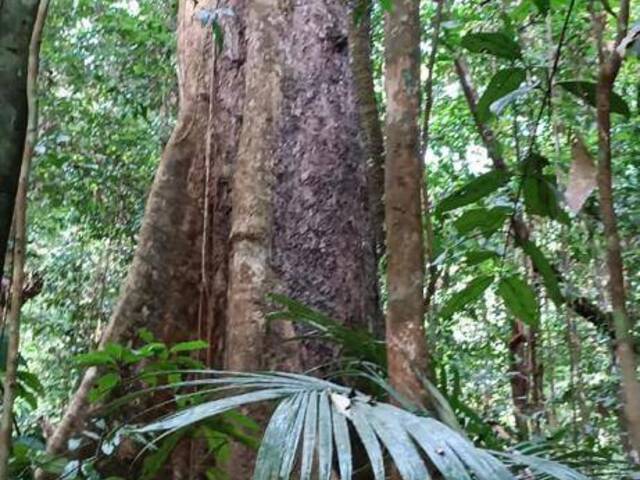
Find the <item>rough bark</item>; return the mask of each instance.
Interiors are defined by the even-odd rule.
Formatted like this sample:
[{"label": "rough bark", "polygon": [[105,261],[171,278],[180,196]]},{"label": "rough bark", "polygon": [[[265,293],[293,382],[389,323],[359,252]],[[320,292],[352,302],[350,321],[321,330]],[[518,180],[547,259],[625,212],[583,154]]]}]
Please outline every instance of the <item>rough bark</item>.
[{"label": "rough bark", "polygon": [[391,11],[385,14],[385,86],[387,97],[387,106],[385,127],[387,141],[385,171],[385,210],[388,263],[388,309],[386,323],[387,355],[390,383],[403,395],[416,403],[425,403],[420,397],[422,386],[418,372],[427,372],[428,362],[423,313],[423,293],[424,263],[421,212],[421,164],[419,153],[420,76],[419,72],[420,56],[419,45],[420,39],[419,4],[418,0],[398,0]]},{"label": "rough bark", "polygon": [[[202,184],[202,177],[193,180],[194,172],[203,171],[203,156],[209,107],[208,79],[210,75],[210,36],[194,16],[193,1],[180,3],[178,34],[180,107],[179,118],[161,159],[148,199],[137,248],[118,303],[99,345],[136,339],[138,328],[149,328],[160,337],[171,338],[172,331],[191,335],[199,304],[200,240],[202,216],[199,211],[202,193],[193,185]],[[65,452],[68,439],[81,427],[88,410],[88,394],[99,375],[97,368],[90,368],[85,373],[62,418],[47,443],[48,453],[57,454]],[[185,339],[173,336],[174,341]],[[233,78],[235,71],[228,75]]]},{"label": "rough bark", "polygon": [[[288,19],[288,27],[281,46],[286,53],[282,84],[283,93],[281,114],[284,119],[280,131],[275,166],[273,264],[276,290],[325,313],[346,325],[380,331],[376,323],[378,317],[376,264],[370,229],[366,173],[366,157],[359,125],[355,84],[349,63],[348,40],[348,24],[351,20],[346,3],[341,0],[313,1],[292,4]],[[337,351],[331,346],[314,343],[303,346],[301,362],[304,369],[314,368],[336,359]]]},{"label": "rough bark", "polygon": [[369,199],[372,215],[373,230],[378,260],[384,255],[385,248],[384,241],[384,205],[383,201],[384,189],[384,141],[378,107],[375,94],[373,72],[371,61],[371,11],[372,5],[370,0],[361,0],[357,6],[365,11],[358,24],[355,19],[350,23],[349,34],[349,43],[352,69],[358,97],[358,106],[368,159],[367,168],[367,176]]},{"label": "rough bark", "polygon": [[[606,52],[603,43],[603,25],[596,25],[599,57],[599,70],[596,94],[596,115],[598,131],[598,189],[601,219],[603,223],[607,254],[608,287],[612,310],[613,328],[615,334],[616,354],[622,381],[623,408],[627,427],[628,443],[630,447],[629,456],[634,463],[640,464],[640,384],[637,371],[637,360],[634,353],[633,324],[627,312],[623,261],[614,203],[612,164],[611,121],[611,107],[610,100],[614,84],[623,60],[615,47],[611,52]],[[623,0],[620,5],[618,16],[618,31],[616,47],[626,35],[629,17],[629,1]]]},{"label": "rough bark", "polygon": [[[352,70],[358,102],[359,116],[367,157],[366,171],[368,198],[373,246],[376,255],[375,260],[377,267],[385,253],[384,208],[384,141],[381,121],[374,88],[373,68],[371,62],[371,11],[372,5],[370,0],[360,0],[356,7],[364,9],[364,13],[359,23],[354,19],[349,22],[349,48]],[[384,322],[380,299],[376,299],[377,308],[374,316],[370,319],[369,330],[378,338],[384,338]]]},{"label": "rough bark", "polygon": [[27,77],[30,41],[33,27],[37,14],[38,0],[25,0],[21,1],[0,1],[0,279],[3,275],[5,258],[12,223],[16,192],[17,191],[28,120]]},{"label": "rough bark", "polygon": [[[169,343],[199,336],[211,341],[210,363],[238,369],[315,367],[336,359],[337,349],[311,344],[301,347],[283,340],[296,334],[289,324],[266,325],[264,294],[273,289],[319,309],[348,325],[366,327],[377,309],[375,252],[371,243],[365,157],[359,130],[355,90],[349,67],[347,33],[347,6],[341,0],[304,2],[300,4],[237,0],[198,2],[181,0],[178,27],[180,114],[173,136],[166,147],[147,204],[139,244],[119,302],[102,342],[131,340],[143,325]],[[61,452],[86,411],[87,395],[98,372],[89,370],[49,445],[50,452]],[[233,14],[217,17],[224,32],[223,49],[216,51],[210,29],[201,25],[198,12],[217,8]]]},{"label": "rough bark", "polygon": [[0,421],[0,480],[7,480],[12,437],[13,415],[13,407],[17,392],[17,372],[19,363],[20,323],[21,308],[24,300],[23,289],[25,282],[25,274],[24,270],[27,241],[26,215],[28,183],[31,163],[38,137],[38,120],[37,85],[39,70],[39,55],[42,35],[49,4],[48,0],[40,0],[29,44],[26,87],[28,116],[27,123],[27,130],[24,142],[15,204],[14,223],[13,272],[10,308],[7,320],[9,342],[8,347],[6,368],[3,385],[2,415]]}]

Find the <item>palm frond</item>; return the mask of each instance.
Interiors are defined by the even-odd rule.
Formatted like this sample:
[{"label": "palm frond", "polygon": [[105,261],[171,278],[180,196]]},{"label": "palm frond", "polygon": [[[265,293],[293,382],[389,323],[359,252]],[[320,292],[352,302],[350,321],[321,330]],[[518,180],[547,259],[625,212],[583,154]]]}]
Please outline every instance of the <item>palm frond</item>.
[{"label": "palm frond", "polygon": [[[445,480],[512,480],[516,478],[507,465],[487,451],[477,448],[462,435],[432,418],[421,416],[386,403],[376,402],[366,395],[340,385],[304,375],[281,373],[236,373],[209,371],[210,378],[194,380],[192,385],[187,382],[180,382],[184,386],[206,387],[218,394],[218,398],[176,412],[147,425],[131,429],[136,434],[160,433],[163,437],[208,418],[236,408],[267,401],[277,401],[278,405],[271,417],[258,453],[253,480],[290,479],[295,466],[299,465],[301,480],[315,478],[329,480],[336,464],[342,480],[352,479],[354,460],[351,446],[357,435],[368,456],[374,479],[384,480],[386,459],[391,458],[403,480],[422,480],[431,478],[429,469],[435,467]],[[530,465],[533,469],[561,480],[583,480],[587,477],[548,460],[521,455],[509,463]]]},{"label": "palm frond", "polygon": [[384,342],[376,339],[366,330],[349,328],[321,313],[283,295],[269,293],[268,298],[281,308],[267,315],[269,320],[287,320],[312,328],[315,334],[314,338],[340,345],[343,350],[344,357],[356,358],[361,361],[374,364],[382,368],[386,368],[386,350]]}]

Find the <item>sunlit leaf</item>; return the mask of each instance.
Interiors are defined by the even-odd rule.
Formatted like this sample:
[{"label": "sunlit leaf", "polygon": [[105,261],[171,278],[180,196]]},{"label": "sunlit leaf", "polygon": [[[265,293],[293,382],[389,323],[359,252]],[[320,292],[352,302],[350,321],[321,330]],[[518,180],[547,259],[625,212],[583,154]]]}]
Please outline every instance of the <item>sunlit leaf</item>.
[{"label": "sunlit leaf", "polygon": [[468,266],[472,266],[477,265],[486,261],[499,258],[499,256],[497,252],[490,250],[470,250],[465,253],[465,262]]},{"label": "sunlit leaf", "polygon": [[210,345],[206,341],[198,340],[182,342],[175,345],[170,349],[170,353],[190,352],[191,351],[206,349]]},{"label": "sunlit leaf", "polygon": [[116,365],[116,360],[112,356],[105,352],[99,351],[83,354],[75,355],[74,360],[77,365],[85,367],[87,366],[112,365]]}]

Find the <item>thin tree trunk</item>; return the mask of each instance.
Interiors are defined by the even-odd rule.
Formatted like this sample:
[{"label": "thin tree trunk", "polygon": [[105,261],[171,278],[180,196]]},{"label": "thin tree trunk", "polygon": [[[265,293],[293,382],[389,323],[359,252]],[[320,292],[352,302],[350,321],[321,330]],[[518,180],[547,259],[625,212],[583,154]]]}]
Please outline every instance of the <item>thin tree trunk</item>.
[{"label": "thin tree trunk", "polygon": [[529,436],[528,416],[529,410],[529,373],[527,367],[527,335],[526,326],[520,321],[516,319],[512,321],[512,335],[508,345],[509,349],[509,374],[516,430],[520,441],[526,440]]},{"label": "thin tree trunk", "polygon": [[419,373],[428,371],[429,364],[424,325],[423,294],[424,262],[421,211],[421,168],[419,136],[420,88],[419,66],[420,62],[420,25],[418,0],[399,0],[394,2],[392,10],[385,14],[385,85],[387,97],[386,134],[387,141],[385,171],[385,215],[387,235],[388,270],[388,308],[386,324],[387,356],[390,383],[404,396],[417,403],[425,403],[426,399],[421,397],[422,385]]},{"label": "thin tree trunk", "polygon": [[[376,272],[385,252],[384,207],[383,197],[384,193],[384,141],[374,86],[373,71],[371,60],[371,13],[372,5],[370,0],[360,0],[359,8],[365,9],[359,24],[354,17],[349,23],[348,37],[351,69],[355,86],[359,115],[359,123],[361,127],[367,159],[366,170],[371,238],[375,254],[375,264]],[[376,290],[376,309],[370,318],[368,328],[371,333],[377,338],[384,338],[384,321],[382,305],[378,294],[379,286]]]},{"label": "thin tree trunk", "polygon": [[17,373],[19,361],[20,317],[23,300],[24,273],[27,239],[26,217],[28,184],[31,162],[38,139],[38,91],[39,57],[42,34],[48,10],[49,0],[40,0],[29,45],[28,54],[27,85],[28,114],[27,129],[22,156],[14,216],[14,240],[13,271],[10,309],[7,321],[9,333],[9,340],[6,369],[4,379],[4,392],[2,406],[2,415],[0,419],[0,480],[5,480],[9,478],[8,465],[12,442],[13,408],[17,390]]},{"label": "thin tree trunk", "polygon": [[[598,185],[600,208],[607,248],[607,265],[609,280],[608,286],[613,315],[613,325],[616,343],[616,354],[622,378],[622,392],[629,444],[631,448],[629,455],[633,462],[640,465],[640,383],[638,379],[637,364],[634,351],[633,324],[627,313],[622,252],[618,230],[613,195],[611,132],[611,109],[610,100],[614,84],[622,62],[622,58],[615,47],[611,52],[605,52],[603,41],[603,25],[596,21],[597,38],[599,57],[599,70],[596,95],[596,101],[598,136]],[[626,35],[629,17],[629,0],[623,0],[620,5],[618,16],[618,31],[616,47]]]},{"label": "thin tree trunk", "polygon": [[[433,88],[433,78],[440,40],[440,33],[444,12],[445,0],[436,0],[436,11],[432,21],[431,49],[427,66],[427,77],[423,87],[425,99],[422,120],[422,126],[420,155],[422,166],[422,215],[424,219],[425,243],[425,255],[428,267],[427,284],[424,301],[424,310],[428,315],[436,290],[436,286],[439,273],[435,264],[433,223],[431,212],[431,202],[429,196],[429,178],[426,157],[429,145],[430,121],[434,101]],[[435,378],[432,372],[430,377]]]},{"label": "thin tree trunk", "polygon": [[385,253],[384,222],[384,205],[383,201],[384,187],[384,142],[381,123],[375,94],[373,74],[371,62],[371,11],[372,5],[370,0],[360,0],[358,7],[365,11],[358,24],[354,18],[350,23],[349,30],[349,42],[353,75],[356,86],[360,119],[368,158],[367,169],[367,177],[369,201],[373,226],[372,227],[378,261]]},{"label": "thin tree trunk", "polygon": [[38,0],[24,0],[20,1],[0,1],[0,279],[4,274],[4,265],[11,228],[16,197],[27,130],[28,116],[27,81],[30,43],[33,26],[37,16]]},{"label": "thin tree trunk", "polygon": [[490,127],[480,120],[477,107],[478,97],[470,77],[469,69],[464,58],[458,56],[454,60],[454,65],[464,94],[470,111],[473,117],[476,127],[489,156],[493,163],[495,169],[504,171],[507,167],[505,162],[501,155],[495,134]]}]

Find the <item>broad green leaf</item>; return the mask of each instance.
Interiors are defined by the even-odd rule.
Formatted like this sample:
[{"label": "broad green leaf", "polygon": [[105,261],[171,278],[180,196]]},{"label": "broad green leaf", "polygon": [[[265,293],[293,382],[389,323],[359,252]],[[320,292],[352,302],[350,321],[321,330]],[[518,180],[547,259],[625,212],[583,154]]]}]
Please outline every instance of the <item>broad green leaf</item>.
[{"label": "broad green leaf", "polygon": [[85,367],[88,366],[116,365],[116,360],[109,354],[100,350],[95,352],[91,352],[84,354],[75,355],[74,360],[77,365]]},{"label": "broad green leaf", "polygon": [[151,343],[155,342],[155,338],[149,329],[145,328],[142,328],[138,330],[138,337],[146,343]]},{"label": "broad green leaf", "polygon": [[507,183],[509,179],[509,174],[500,170],[494,170],[474,178],[461,188],[445,198],[440,202],[437,208],[437,213],[443,213],[475,202],[489,195]]},{"label": "broad green leaf", "polygon": [[533,0],[540,13],[544,16],[545,16],[549,13],[550,7],[550,0]]},{"label": "broad green leaf", "polygon": [[16,391],[16,396],[23,399],[33,409],[37,409],[38,402],[36,396],[30,391],[25,388],[22,384],[18,383],[15,387]]},{"label": "broad green leaf", "polygon": [[501,280],[498,285],[498,293],[503,300],[506,307],[516,318],[531,326],[537,326],[539,322],[539,313],[536,295],[532,288],[517,275],[512,275]]},{"label": "broad green leaf", "polygon": [[28,371],[24,370],[19,370],[17,373],[17,377],[18,381],[39,395],[45,395],[45,390],[38,377],[34,374]]},{"label": "broad green leaf", "polygon": [[95,387],[91,390],[90,397],[91,401],[97,401],[102,399],[108,395],[114,387],[115,388],[120,382],[120,375],[114,372],[110,372],[100,377],[97,381]]},{"label": "broad green leaf", "polygon": [[393,0],[379,0],[382,7],[385,11],[389,12],[392,10],[393,6]]},{"label": "broad green leaf", "polygon": [[208,348],[209,344],[205,341],[201,340],[196,340],[192,341],[182,342],[175,345],[170,349],[170,353],[190,352],[191,351],[200,350]]},{"label": "broad green leaf", "polygon": [[[587,81],[563,81],[556,84],[560,86],[575,96],[581,99],[591,106],[596,107],[596,95],[597,87],[596,83]],[[619,95],[612,91],[610,98],[610,108],[612,113],[617,113],[626,116],[630,116],[630,110],[625,100]]]},{"label": "broad green leaf", "polygon": [[559,196],[555,187],[555,176],[551,175],[537,175],[525,177],[523,188],[523,193],[526,212],[529,214],[547,217],[567,225],[571,222],[567,214],[560,206],[558,200]]},{"label": "broad green leaf", "polygon": [[485,122],[489,119],[491,112],[490,108],[493,103],[517,89],[526,80],[526,71],[522,68],[506,68],[499,71],[494,75],[489,84],[480,98],[477,105],[477,111],[479,122]]},{"label": "broad green leaf", "polygon": [[477,301],[493,281],[494,277],[491,275],[486,275],[474,279],[461,290],[453,295],[440,311],[440,318],[447,318]]},{"label": "broad green leaf", "polygon": [[459,218],[455,220],[454,225],[461,235],[465,235],[477,229],[487,236],[500,229],[512,212],[511,208],[507,207],[494,207],[489,209],[485,208],[476,208],[465,211]]},{"label": "broad green leaf", "polygon": [[502,58],[510,60],[516,60],[522,58],[520,46],[512,39],[504,33],[496,32],[477,32],[468,34],[461,40],[461,46],[466,49],[474,53],[487,53]]},{"label": "broad green leaf", "polygon": [[477,265],[491,259],[496,259],[500,257],[497,252],[490,250],[471,250],[466,252],[465,257],[466,258],[465,262],[468,266],[472,266]]},{"label": "broad green leaf", "polygon": [[559,200],[559,196],[556,186],[556,179],[554,175],[545,175],[544,170],[549,163],[546,158],[536,153],[532,153],[522,163],[521,170],[524,177],[523,184],[523,193],[525,208],[528,214],[543,216],[556,220],[561,223],[565,224],[569,224],[570,220],[566,212],[560,207]]},{"label": "broad green leaf", "polygon": [[520,246],[532,261],[536,271],[541,275],[546,290],[549,297],[559,307],[564,301],[563,295],[560,289],[558,277],[551,264],[535,243],[531,241],[527,241]]}]

